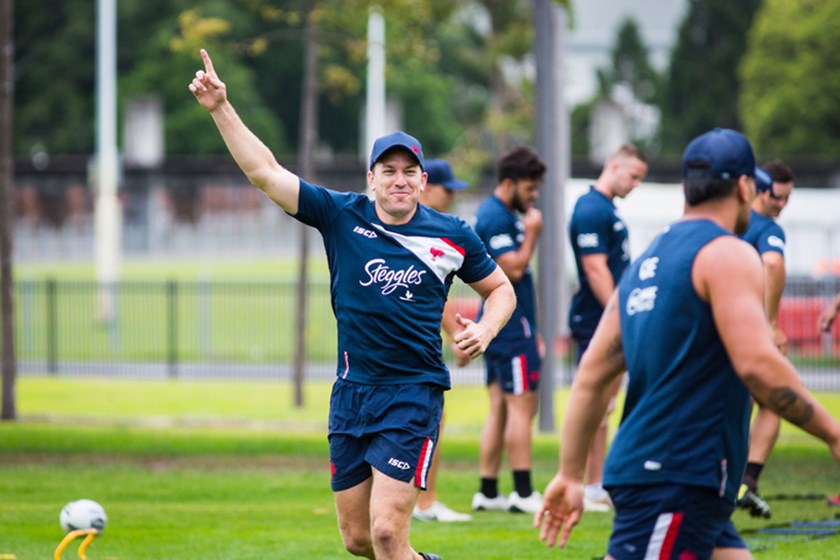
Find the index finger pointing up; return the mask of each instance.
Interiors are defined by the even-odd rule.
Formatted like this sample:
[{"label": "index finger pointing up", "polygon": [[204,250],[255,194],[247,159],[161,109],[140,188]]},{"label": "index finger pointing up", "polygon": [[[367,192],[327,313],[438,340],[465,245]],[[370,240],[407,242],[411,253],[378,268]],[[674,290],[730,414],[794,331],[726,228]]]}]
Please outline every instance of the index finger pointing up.
[{"label": "index finger pointing up", "polygon": [[204,63],[206,73],[211,74],[215,74],[212,62],[209,55],[204,48],[200,49],[200,53]]}]

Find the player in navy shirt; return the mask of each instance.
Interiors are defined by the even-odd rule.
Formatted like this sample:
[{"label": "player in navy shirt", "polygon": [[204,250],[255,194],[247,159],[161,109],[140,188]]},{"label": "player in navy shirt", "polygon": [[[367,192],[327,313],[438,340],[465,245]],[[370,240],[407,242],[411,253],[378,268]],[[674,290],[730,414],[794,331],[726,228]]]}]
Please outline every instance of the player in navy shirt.
[{"label": "player in navy shirt", "polygon": [[[486,378],[490,407],[480,438],[480,487],[471,504],[474,510],[505,510],[534,513],[541,504],[541,494],[533,491],[531,477],[531,438],[532,422],[537,409],[539,373],[542,357],[537,331],[536,296],[530,263],[542,225],[542,214],[534,205],[545,171],[545,165],[536,153],[526,147],[519,147],[505,154],[498,163],[496,189],[480,205],[476,214],[475,229],[490,253],[512,282],[517,296],[517,306],[510,320],[490,345],[485,354]],[[503,447],[507,452],[515,489],[506,498],[498,492],[498,475],[501,464]]]},{"label": "player in navy shirt", "polygon": [[243,123],[227,99],[225,84],[219,80],[208,54],[201,49],[205,70],[197,72],[189,87],[200,104],[209,111],[234,158],[249,180],[287,213],[321,231],[330,269],[332,306],[338,322],[338,371],[330,402],[329,435],[331,471],[339,526],[346,549],[358,557],[439,560],[437,555],[416,553],[408,540],[412,509],[425,480],[434,450],[443,403],[443,391],[449,388],[449,375],[442,358],[440,333],[441,315],[453,276],[457,275],[486,299],[486,313],[478,323],[458,317],[462,330],[455,335],[455,342],[471,359],[480,356],[509,317],[515,305],[515,292],[504,274],[487,255],[481,241],[464,221],[417,204],[427,179],[420,142],[401,131],[377,139],[372,150],[367,181],[376,201],[362,194],[340,193],[309,184],[278,164],[272,153]]},{"label": "player in navy shirt", "polygon": [[[572,246],[578,274],[579,290],[574,294],[569,311],[569,327],[577,348],[577,363],[588,346],[609,297],[631,260],[628,231],[613,202],[616,197],[623,199],[637,187],[646,175],[648,166],[644,155],[637,147],[628,144],[621,147],[608,158],[598,179],[576,203],[569,224],[569,238]],[[588,511],[608,511],[611,507],[608,495],[601,484],[608,437],[608,417],[614,406],[614,397],[622,384],[619,377],[613,388],[613,400],[597,434],[589,456],[585,502]]]},{"label": "player in navy shirt", "polygon": [[[778,324],[779,308],[786,280],[785,257],[785,233],[776,220],[788,202],[794,186],[794,177],[790,168],[780,160],[772,160],[756,171],[756,185],[757,195],[753,203],[749,225],[742,238],[756,248],[761,256],[766,282],[765,300],[767,317],[773,332],[775,343],[785,355],[788,350],[787,337]],[[748,461],[742,484],[739,490],[738,506],[748,510],[752,516],[768,518],[772,516],[772,509],[761,497],[758,490],[759,477],[778,437],[780,426],[780,418],[766,407],[760,405],[752,425]]]},{"label": "player in navy shirt", "polygon": [[828,443],[834,458],[840,463],[840,424],[812,397],[770,336],[763,299],[764,276],[755,248],[732,234],[745,232],[755,191],[753,148],[745,136],[733,130],[717,129],[695,138],[684,151],[682,171],[686,205],[683,219],[668,227],[628,269],[610,299],[574,381],[563,425],[560,469],[546,489],[544,507],[534,516],[544,542],[564,546],[583,512],[583,480],[587,451],[609,402],[611,384],[627,369],[629,385],[621,424],[606,461],[604,481],[616,509],[606,558],[621,560],[645,559],[720,558],[743,560],[753,558],[730,521],[747,454],[751,395],[786,419]]}]

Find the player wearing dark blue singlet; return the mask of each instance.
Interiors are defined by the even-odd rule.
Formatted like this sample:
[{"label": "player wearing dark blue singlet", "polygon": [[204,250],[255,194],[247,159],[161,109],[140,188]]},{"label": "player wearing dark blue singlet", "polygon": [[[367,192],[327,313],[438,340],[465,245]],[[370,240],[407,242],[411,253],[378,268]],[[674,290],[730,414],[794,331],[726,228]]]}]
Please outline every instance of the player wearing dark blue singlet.
[{"label": "player wearing dark blue singlet", "polygon": [[[787,165],[777,159],[756,170],[756,187],[757,195],[753,203],[749,225],[742,238],[755,247],[761,256],[766,282],[765,302],[767,315],[776,344],[782,353],[787,354],[788,348],[787,337],[778,324],[779,307],[786,280],[785,255],[785,233],[776,220],[788,202],[794,186],[793,173]],[[778,437],[780,429],[780,418],[766,407],[759,406],[751,430],[748,460],[737,502],[738,506],[749,511],[752,516],[768,518],[772,517],[772,510],[760,495],[758,488],[758,481]]]},{"label": "player wearing dark blue singlet", "polygon": [[629,268],[610,299],[574,381],[564,421],[559,471],[546,488],[544,506],[533,518],[546,544],[564,546],[583,512],[583,480],[587,451],[609,402],[611,384],[627,369],[629,382],[622,421],[606,462],[605,480],[616,510],[606,559],[687,559],[745,560],[753,558],[730,521],[747,453],[750,405],[749,394],[785,418],[826,442],[834,458],[840,463],[840,424],[811,396],[769,335],[763,300],[763,273],[754,248],[732,234],[745,232],[755,191],[753,151],[747,138],[734,130],[716,129],[694,139],[684,151],[682,170],[686,205],[683,219],[667,228]]},{"label": "player wearing dark blue singlet", "polygon": [[[472,504],[473,510],[504,510],[533,513],[541,504],[541,495],[533,491],[531,479],[531,436],[532,422],[537,410],[537,392],[542,355],[537,329],[536,298],[530,262],[542,227],[542,214],[534,205],[545,171],[545,165],[536,153],[524,146],[506,153],[498,162],[497,185],[492,194],[481,203],[476,214],[475,229],[491,255],[512,282],[517,296],[517,306],[510,320],[489,346],[485,355],[486,378],[490,408],[481,432],[479,469],[481,481],[479,491],[474,494]],[[515,488],[506,498],[498,492],[498,479],[503,449],[507,451]]]},{"label": "player wearing dark blue singlet", "polygon": [[442,359],[440,331],[441,315],[452,279],[456,274],[486,299],[486,313],[478,323],[456,316],[460,328],[453,341],[472,359],[481,355],[513,311],[516,296],[505,275],[488,256],[480,240],[462,219],[438,213],[417,203],[427,180],[422,149],[418,140],[400,131],[378,138],[372,147],[367,182],[375,201],[357,193],[339,193],[307,183],[280,165],[264,144],[244,125],[227,99],[225,84],[219,80],[208,54],[201,50],[205,67],[188,86],[200,104],[209,111],[231,154],[250,181],[288,214],[318,229],[323,238],[331,276],[331,299],[338,326],[337,377],[330,400],[329,439],[332,480],[339,525],[345,548],[354,555],[369,558],[402,558],[416,560],[440,560],[437,555],[414,552],[408,540],[412,512],[433,455],[443,403],[443,391],[449,388],[449,375]]},{"label": "player wearing dark blue singlet", "polygon": [[[624,145],[608,158],[598,179],[576,203],[569,224],[569,234],[578,274],[579,288],[573,297],[569,312],[569,327],[577,349],[577,363],[588,346],[609,297],[630,262],[630,252],[628,231],[613,202],[616,197],[624,198],[640,184],[647,172],[646,158],[638,148],[632,145]],[[607,511],[612,507],[609,498],[601,484],[608,437],[608,418],[615,405],[611,404],[593,443],[588,462],[587,483],[585,490],[586,508],[590,511]],[[615,395],[620,388],[621,379],[617,379],[613,391]]]}]

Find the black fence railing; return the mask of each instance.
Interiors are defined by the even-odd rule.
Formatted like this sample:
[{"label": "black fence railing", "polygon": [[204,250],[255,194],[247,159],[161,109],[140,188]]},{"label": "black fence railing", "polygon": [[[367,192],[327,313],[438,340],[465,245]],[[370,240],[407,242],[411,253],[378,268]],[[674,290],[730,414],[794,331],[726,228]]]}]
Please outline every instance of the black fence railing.
[{"label": "black fence railing", "polygon": [[[293,282],[125,281],[102,287],[94,281],[53,280],[23,280],[16,284],[16,347],[21,374],[75,374],[132,377],[247,377],[290,379],[297,336],[296,306],[297,288]],[[780,313],[780,325],[790,339],[790,357],[813,389],[840,389],[840,325],[829,334],[819,333],[816,320],[823,306],[840,290],[840,278],[830,277],[822,280],[789,278]],[[306,377],[312,379],[330,379],[334,374],[337,341],[327,282],[312,281],[308,287],[308,318],[306,326]],[[562,337],[555,344],[557,384],[571,383],[573,347]],[[478,307],[476,296],[468,287],[455,282],[451,295],[464,315],[474,314]],[[452,368],[454,382],[483,383],[483,366],[480,360],[464,368]],[[445,358],[452,364],[450,347],[444,344]]]}]

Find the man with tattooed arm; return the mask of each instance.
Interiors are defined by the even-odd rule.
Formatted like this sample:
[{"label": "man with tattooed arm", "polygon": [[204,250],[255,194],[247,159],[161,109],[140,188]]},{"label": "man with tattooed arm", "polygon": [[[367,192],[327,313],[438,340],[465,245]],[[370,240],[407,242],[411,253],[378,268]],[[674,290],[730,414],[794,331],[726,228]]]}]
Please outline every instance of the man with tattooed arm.
[{"label": "man with tattooed arm", "polygon": [[616,511],[606,558],[620,560],[651,558],[745,560],[753,558],[730,520],[747,457],[751,396],[772,411],[826,442],[835,458],[840,462],[840,425],[812,396],[774,343],[764,310],[764,279],[761,262],[754,248],[735,236],[746,229],[755,192],[755,162],[752,148],[745,135],[730,129],[715,129],[694,139],[685,150],[682,164],[683,186],[686,202],[684,218],[668,227],[628,269],[610,299],[574,381],[564,421],[559,471],[545,490],[544,504],[533,520],[546,544],[564,546],[583,512],[583,478],[587,452],[609,402],[611,382],[627,369],[629,381],[622,421],[606,460],[604,481]]}]

